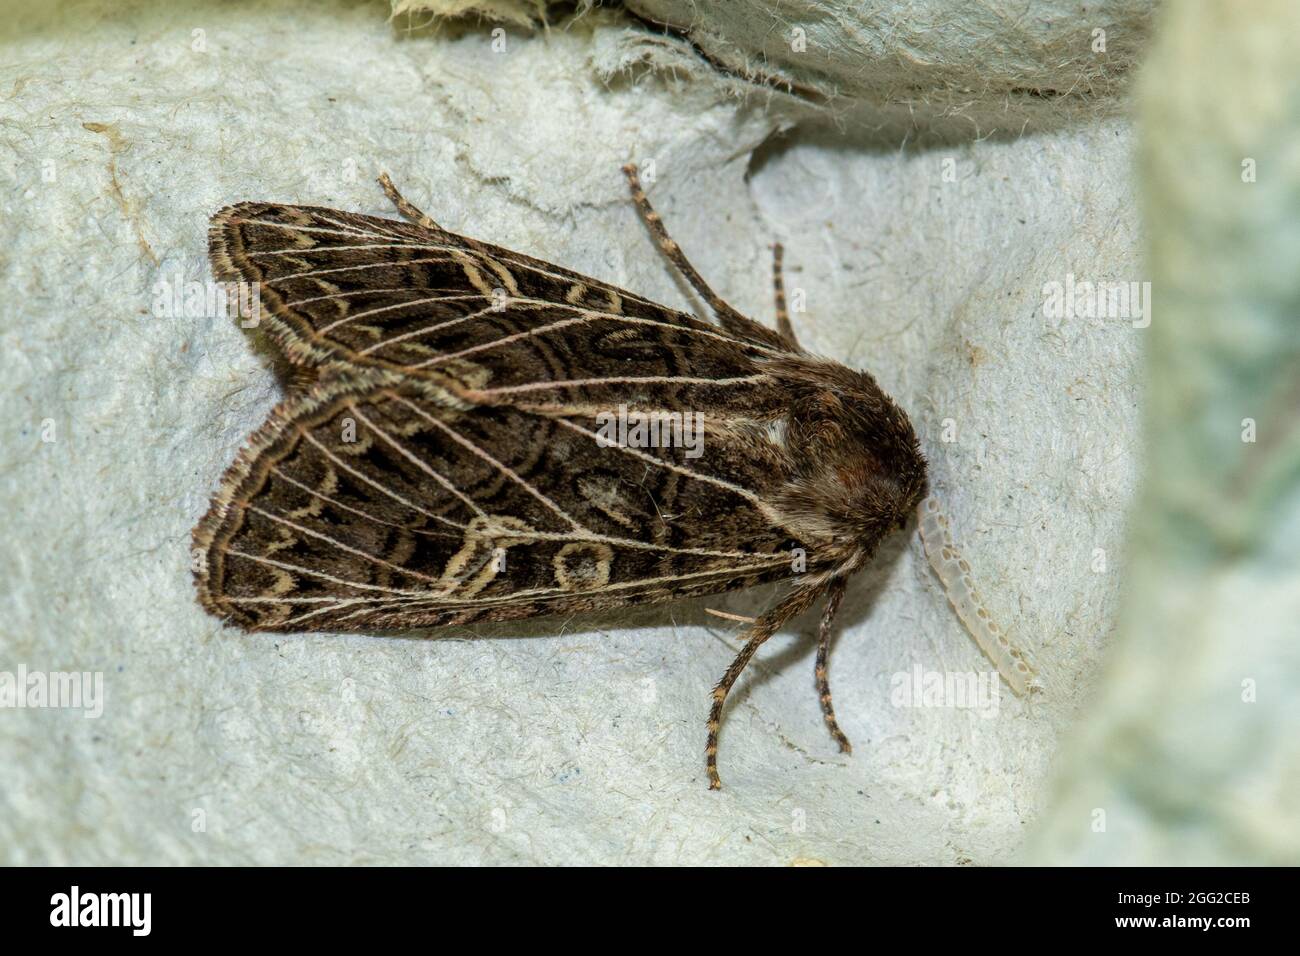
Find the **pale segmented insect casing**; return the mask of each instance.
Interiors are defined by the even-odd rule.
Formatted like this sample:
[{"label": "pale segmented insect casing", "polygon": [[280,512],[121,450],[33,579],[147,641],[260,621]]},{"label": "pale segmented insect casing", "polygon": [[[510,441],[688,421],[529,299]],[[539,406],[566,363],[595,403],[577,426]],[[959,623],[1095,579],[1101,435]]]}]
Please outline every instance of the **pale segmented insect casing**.
[{"label": "pale segmented insect casing", "polygon": [[940,579],[951,604],[975,641],[1015,693],[1022,696],[1037,688],[1033,672],[1020,650],[1014,647],[1000,628],[991,618],[973,581],[970,565],[955,546],[949,530],[949,523],[936,498],[928,497],[918,505],[919,532],[926,556]]}]

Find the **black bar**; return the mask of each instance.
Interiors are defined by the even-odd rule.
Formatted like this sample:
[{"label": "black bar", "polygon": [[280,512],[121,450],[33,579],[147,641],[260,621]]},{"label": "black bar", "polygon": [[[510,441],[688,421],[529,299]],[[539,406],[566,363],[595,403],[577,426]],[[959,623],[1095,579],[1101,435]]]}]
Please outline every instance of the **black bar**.
[{"label": "black bar", "polygon": [[[75,933],[80,943],[111,936],[122,942],[192,940],[215,945],[244,942],[342,945],[374,942],[377,933],[414,932],[431,946],[451,946],[466,931],[483,944],[515,935],[534,944],[557,940],[697,944],[712,935],[720,948],[752,935],[761,943],[776,927],[819,936],[829,929],[859,935],[862,945],[899,935],[916,943],[1032,945],[1034,940],[1159,939],[1186,941],[1192,935],[1227,943],[1261,927],[1277,931],[1287,924],[1282,912],[1294,895],[1294,871],[1279,869],[824,869],[599,871],[561,870],[541,874],[524,870],[241,868],[145,869],[34,868],[0,870],[0,915],[7,944],[38,936],[45,942]],[[75,885],[79,916],[118,914],[117,926],[69,926]],[[106,900],[98,894],[142,894]]]}]

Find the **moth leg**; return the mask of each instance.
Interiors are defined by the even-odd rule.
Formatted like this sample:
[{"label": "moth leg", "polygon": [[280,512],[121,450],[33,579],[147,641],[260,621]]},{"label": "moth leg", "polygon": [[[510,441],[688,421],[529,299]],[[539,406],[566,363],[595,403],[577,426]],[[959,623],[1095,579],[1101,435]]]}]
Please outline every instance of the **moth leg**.
[{"label": "moth leg", "polygon": [[723,708],[730,690],[760,646],[776,632],[785,622],[811,605],[825,588],[819,585],[799,587],[773,608],[759,617],[750,630],[750,637],[712,692],[712,702],[707,723],[706,764],[710,790],[720,789],[721,783],[717,768],[718,736]]},{"label": "moth leg", "polygon": [[783,245],[777,241],[773,246],[773,275],[774,295],[777,329],[780,335],[788,341],[792,347],[798,348],[798,342],[788,313],[783,276]]},{"label": "moth leg", "polygon": [[839,608],[846,589],[847,579],[841,578],[830,586],[829,596],[820,623],[818,645],[816,655],[815,672],[817,691],[826,724],[833,738],[843,753],[852,754],[852,745],[839,726],[835,716],[828,679],[827,664],[831,633],[831,624]]},{"label": "moth leg", "polygon": [[385,193],[401,215],[415,224],[430,231],[437,232],[445,232],[437,223],[407,200],[399,193],[386,172],[381,174],[378,180]]},{"label": "moth leg", "polygon": [[641,185],[636,164],[628,163],[622,168],[630,187],[633,200],[642,218],[656,239],[663,252],[713,310],[725,328],[735,334],[747,336],[751,333],[754,323],[731,306],[715,293],[689,261],[679,246],[669,235],[658,213],[654,210]]},{"label": "moth leg", "polygon": [[709,789],[716,790],[722,788],[717,768],[718,736],[724,703],[731,688],[757,650],[771,635],[776,629],[763,627],[764,619],[760,619],[754,630],[753,636],[746,643],[713,690],[711,706],[707,724],[706,753],[706,767],[709,780]]}]

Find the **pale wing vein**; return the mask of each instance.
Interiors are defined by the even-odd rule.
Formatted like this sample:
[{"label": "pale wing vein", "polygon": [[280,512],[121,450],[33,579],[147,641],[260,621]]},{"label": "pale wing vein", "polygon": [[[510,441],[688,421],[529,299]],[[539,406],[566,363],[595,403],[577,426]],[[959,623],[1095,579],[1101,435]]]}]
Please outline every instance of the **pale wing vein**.
[{"label": "pale wing vein", "polygon": [[353,468],[329,451],[325,446],[306,431],[299,429],[302,435],[333,463],[356,478],[373,487],[414,511],[428,517],[464,531],[466,526],[460,523],[424,509]]},{"label": "pale wing vein", "polygon": [[301,489],[311,495],[334,506],[358,516],[375,524],[394,528],[401,531],[433,537],[439,537],[459,539],[460,535],[454,535],[448,532],[413,529],[407,526],[381,519],[363,510],[350,506],[303,483],[298,481],[277,467],[273,467],[271,471],[281,479]]},{"label": "pale wing vein", "polygon": [[[475,293],[471,295],[434,296],[400,302],[370,309],[343,317],[319,329],[318,334],[324,335],[339,326],[370,316],[429,303],[485,299],[483,295]],[[397,339],[387,339],[379,345],[389,344]],[[403,337],[408,337],[409,333]]]},{"label": "pale wing vein", "polygon": [[471,400],[483,396],[501,395],[569,387],[584,387],[596,385],[631,384],[692,384],[725,386],[743,384],[758,383],[767,379],[763,373],[727,378],[713,378],[678,376],[631,376],[576,379],[536,382],[517,385],[477,390],[466,395]]},{"label": "pale wing vein", "polygon": [[398,396],[397,400],[421,417],[446,433],[455,441],[482,459],[531,494],[574,528],[588,535],[594,534],[572,517],[553,501],[514,471],[482,448],[405,398]]},{"label": "pale wing vein", "polygon": [[[750,501],[760,508],[764,514],[773,517],[770,508],[759,495],[743,487],[708,474],[704,474],[623,444],[612,444],[607,447],[636,457],[660,467],[679,473],[695,480],[712,484],[725,489]],[[597,434],[565,418],[559,417],[550,419],[597,442],[601,438]]]},{"label": "pale wing vein", "polygon": [[372,563],[386,567],[405,575],[434,583],[437,580],[422,573],[401,566],[385,560],[360,549],[351,546],[332,537],[250,504],[247,509],[279,524],[284,525],[310,537],[318,539],[340,550],[354,555]]},{"label": "pale wing vein", "polygon": [[[230,548],[226,553],[280,569],[322,579],[341,586],[363,590],[374,590],[399,595],[414,597],[422,597],[426,592],[367,584],[343,579],[327,573]],[[259,598],[258,601],[266,603],[279,603],[283,598]],[[227,598],[232,601],[250,601],[255,599],[243,599]]]},{"label": "pale wing vein", "polygon": [[440,484],[467,505],[479,517],[487,519],[487,515],[474,501],[459,490],[444,476],[369,420],[355,405],[349,405],[355,415],[378,436],[406,458],[432,477]]}]

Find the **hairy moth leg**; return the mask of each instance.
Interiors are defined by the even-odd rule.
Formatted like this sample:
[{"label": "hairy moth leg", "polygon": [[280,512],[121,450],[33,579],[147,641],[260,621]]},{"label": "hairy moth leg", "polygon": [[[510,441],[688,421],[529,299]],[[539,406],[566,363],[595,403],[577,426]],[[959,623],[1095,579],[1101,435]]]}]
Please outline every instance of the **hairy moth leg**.
[{"label": "hairy moth leg", "polygon": [[827,603],[824,609],[820,623],[818,645],[816,654],[815,673],[817,691],[827,727],[842,753],[852,754],[852,745],[838,724],[834,711],[828,678],[827,663],[831,634],[831,624],[838,611],[847,587],[847,577],[839,577],[829,586]]},{"label": "hairy moth leg", "polygon": [[401,215],[413,223],[432,232],[441,233],[446,232],[434,220],[403,197],[394,185],[386,172],[380,175],[378,181],[385,193]]},{"label": "hairy moth leg", "polygon": [[680,247],[670,236],[661,218],[652,206],[641,185],[636,164],[628,163],[622,169],[628,181],[633,200],[642,218],[655,237],[662,251],[714,311],[724,328],[736,334],[745,335],[750,331],[752,321],[740,313],[719,296],[712,289],[689,261]]},{"label": "hairy moth leg", "polygon": [[787,307],[783,275],[783,245],[778,242],[773,244],[773,276],[774,298],[777,329],[780,335],[787,340],[793,348],[799,349],[797,338],[791,322]]},{"label": "hairy moth leg", "polygon": [[949,523],[936,498],[928,497],[918,505],[919,533],[926,556],[940,579],[949,600],[961,620],[980,648],[995,665],[1000,675],[1017,695],[1023,696],[1036,687],[1033,673],[1020,650],[1013,646],[988,613],[971,575],[971,567],[954,544],[949,529]]},{"label": "hairy moth leg", "polygon": [[784,623],[810,606],[825,590],[825,584],[815,584],[800,587],[758,618],[750,630],[748,640],[713,690],[712,701],[707,724],[706,763],[710,789],[720,789],[721,783],[717,768],[718,736],[723,708],[728,693],[759,647],[769,639]]}]

